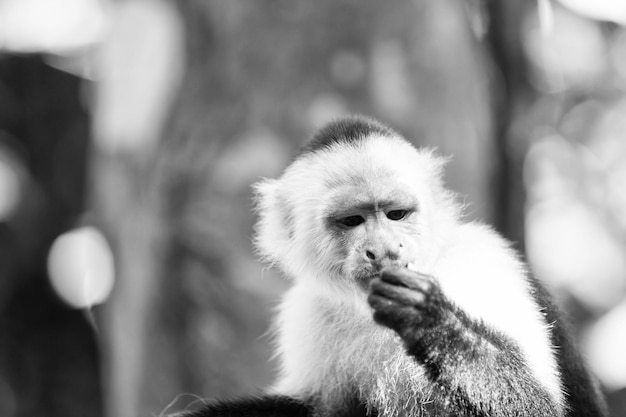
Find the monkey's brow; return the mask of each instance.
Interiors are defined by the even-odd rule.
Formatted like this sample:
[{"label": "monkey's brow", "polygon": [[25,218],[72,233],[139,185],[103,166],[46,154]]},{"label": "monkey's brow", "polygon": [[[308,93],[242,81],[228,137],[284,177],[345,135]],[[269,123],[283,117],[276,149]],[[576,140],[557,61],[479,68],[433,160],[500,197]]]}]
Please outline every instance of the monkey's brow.
[{"label": "monkey's brow", "polygon": [[406,198],[397,198],[377,200],[367,199],[352,198],[350,199],[345,199],[332,207],[329,214],[333,215],[345,213],[349,213],[355,211],[366,211],[370,212],[392,208],[397,208],[410,209],[415,208],[416,202]]}]

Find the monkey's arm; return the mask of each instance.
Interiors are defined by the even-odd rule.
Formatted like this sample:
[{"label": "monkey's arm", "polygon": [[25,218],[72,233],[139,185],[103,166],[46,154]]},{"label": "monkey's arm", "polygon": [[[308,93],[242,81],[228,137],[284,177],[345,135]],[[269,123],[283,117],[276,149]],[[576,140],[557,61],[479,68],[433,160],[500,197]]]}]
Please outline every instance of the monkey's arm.
[{"label": "monkey's arm", "polygon": [[518,347],[503,334],[478,321],[473,320],[446,298],[432,277],[404,269],[383,270],[380,278],[373,280],[368,301],[374,310],[374,320],[394,330],[401,336],[409,353],[417,359],[425,368],[429,377],[438,389],[433,395],[441,398],[432,403],[437,404],[437,415],[486,416],[563,416],[561,408],[535,378],[525,363]]},{"label": "monkey's arm", "polygon": [[200,410],[192,412],[185,413],[180,417],[308,417],[312,415],[310,407],[305,403],[289,397],[283,396],[265,396],[261,397],[251,397],[237,400],[225,401],[218,401],[204,405]]}]

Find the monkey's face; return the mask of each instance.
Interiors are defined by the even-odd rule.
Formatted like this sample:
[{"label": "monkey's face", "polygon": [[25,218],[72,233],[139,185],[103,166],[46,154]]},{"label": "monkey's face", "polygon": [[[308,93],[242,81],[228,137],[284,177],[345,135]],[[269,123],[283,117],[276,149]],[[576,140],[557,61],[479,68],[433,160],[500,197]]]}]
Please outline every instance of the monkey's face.
[{"label": "monkey's face", "polygon": [[353,282],[365,289],[372,278],[379,275],[381,269],[388,266],[407,267],[410,263],[414,263],[419,252],[420,207],[416,196],[408,192],[408,184],[401,184],[392,173],[368,172],[369,178],[348,178],[346,183],[333,189],[327,199],[328,203],[323,210],[323,233],[329,237],[323,242],[332,248],[332,254],[328,254],[328,249],[323,250],[335,261],[331,264],[338,276]]},{"label": "monkey's face", "polygon": [[441,183],[440,173],[443,161],[428,151],[419,151],[401,138],[389,137],[368,137],[358,144],[339,144],[301,156],[276,180],[267,180],[257,185],[260,220],[257,225],[257,246],[265,259],[278,266],[294,279],[305,279],[326,284],[366,288],[370,280],[385,266],[405,267],[411,263],[420,271],[428,272],[426,265],[431,263],[438,244],[435,237],[442,234],[441,226],[451,219],[447,195]]}]

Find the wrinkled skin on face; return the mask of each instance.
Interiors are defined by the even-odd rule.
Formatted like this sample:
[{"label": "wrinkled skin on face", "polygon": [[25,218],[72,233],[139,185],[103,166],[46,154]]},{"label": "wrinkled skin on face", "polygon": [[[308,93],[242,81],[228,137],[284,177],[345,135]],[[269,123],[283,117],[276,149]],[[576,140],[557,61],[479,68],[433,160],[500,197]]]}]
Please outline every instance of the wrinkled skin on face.
[{"label": "wrinkled skin on face", "polygon": [[379,276],[382,269],[391,267],[406,268],[415,261],[419,231],[418,215],[420,215],[417,199],[398,187],[391,188],[387,185],[392,181],[384,177],[376,181],[371,181],[367,184],[343,186],[336,190],[330,198],[331,204],[325,209],[325,225],[330,235],[334,237],[338,252],[345,254],[340,270],[340,275],[354,282],[363,289],[367,289],[372,278]]}]

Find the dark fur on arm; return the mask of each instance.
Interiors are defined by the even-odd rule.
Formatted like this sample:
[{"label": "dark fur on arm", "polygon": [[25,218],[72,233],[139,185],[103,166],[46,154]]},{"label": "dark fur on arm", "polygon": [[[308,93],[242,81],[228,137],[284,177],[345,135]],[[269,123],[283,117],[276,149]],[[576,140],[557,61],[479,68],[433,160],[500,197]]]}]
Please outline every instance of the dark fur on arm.
[{"label": "dark fur on arm", "polygon": [[547,291],[535,278],[531,276],[530,283],[532,287],[533,295],[541,307],[547,323],[553,323],[551,335],[552,344],[558,347],[558,365],[560,370],[569,408],[567,417],[602,417],[608,415],[607,407],[598,385],[585,366],[584,361],[574,342],[568,321],[563,318],[562,314],[554,303],[551,296]]},{"label": "dark fur on arm", "polygon": [[374,318],[379,323],[393,329],[401,336],[409,353],[424,365],[429,377],[439,389],[433,393],[434,415],[482,416],[557,416],[562,415],[558,407],[534,377],[524,362],[518,348],[502,334],[469,317],[446,298],[432,277],[404,269],[383,270],[381,278],[373,280],[369,302],[375,311]]},{"label": "dark fur on arm", "polygon": [[207,404],[197,411],[184,413],[179,417],[308,417],[313,415],[309,405],[301,401],[285,396],[264,396],[262,397],[253,397],[228,401],[219,401]]}]

